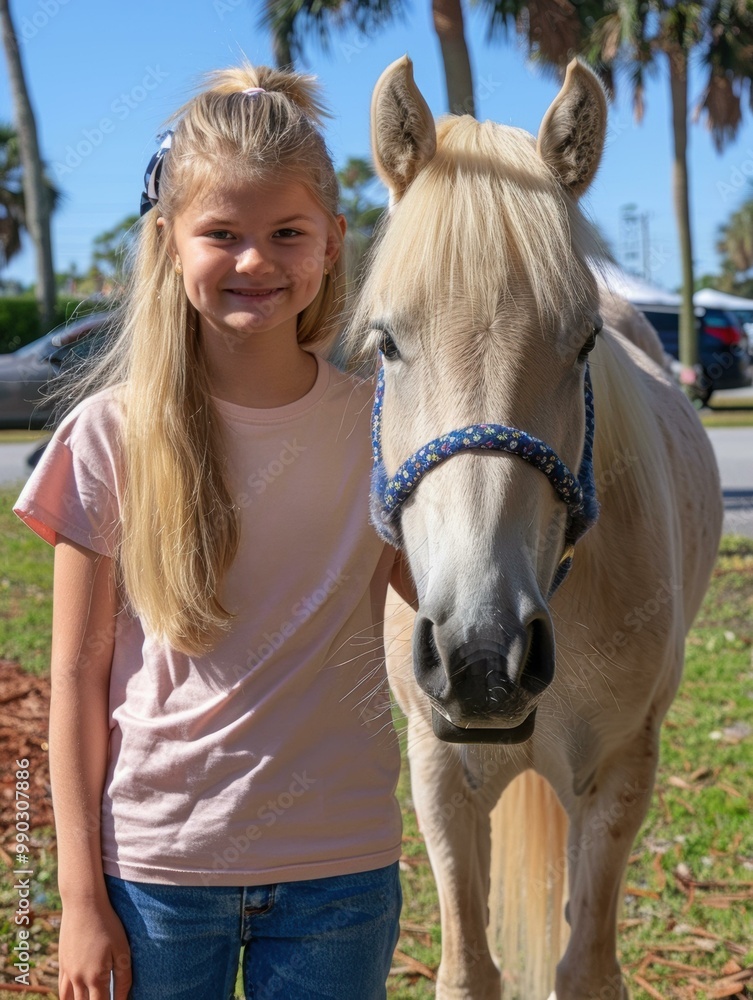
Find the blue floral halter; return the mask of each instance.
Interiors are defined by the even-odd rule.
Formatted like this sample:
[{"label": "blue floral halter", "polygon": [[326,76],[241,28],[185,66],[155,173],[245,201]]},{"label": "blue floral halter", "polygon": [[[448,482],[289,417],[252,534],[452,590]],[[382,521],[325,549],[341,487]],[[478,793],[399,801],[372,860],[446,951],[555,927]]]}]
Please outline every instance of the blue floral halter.
[{"label": "blue floral halter", "polygon": [[596,496],[593,465],[594,409],[589,367],[586,363],[584,386],[586,421],[583,454],[577,479],[546,443],[522,430],[504,425],[487,423],[475,424],[455,430],[436,438],[418,450],[400,466],[392,477],[387,476],[382,456],[381,441],[382,411],[385,385],[384,366],[380,366],[372,416],[372,443],[373,461],[371,491],[371,520],[381,537],[396,548],[402,548],[400,516],[402,506],[425,475],[443,461],[463,450],[491,449],[516,455],[545,474],[558,496],[568,508],[564,550],[550,592],[550,598],[566,577],[571,566],[575,543],[597,521],[599,508]]}]

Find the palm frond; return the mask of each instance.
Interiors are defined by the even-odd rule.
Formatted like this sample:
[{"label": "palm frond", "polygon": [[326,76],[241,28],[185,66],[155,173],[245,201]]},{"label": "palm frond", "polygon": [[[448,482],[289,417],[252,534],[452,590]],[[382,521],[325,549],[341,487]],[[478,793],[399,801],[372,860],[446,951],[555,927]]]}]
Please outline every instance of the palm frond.
[{"label": "palm frond", "polygon": [[405,13],[405,0],[265,0],[259,24],[271,32],[274,41],[285,45],[293,58],[303,57],[305,44],[311,37],[316,36],[321,46],[327,51],[331,44],[333,35],[348,28],[363,36],[379,30],[385,25]]}]

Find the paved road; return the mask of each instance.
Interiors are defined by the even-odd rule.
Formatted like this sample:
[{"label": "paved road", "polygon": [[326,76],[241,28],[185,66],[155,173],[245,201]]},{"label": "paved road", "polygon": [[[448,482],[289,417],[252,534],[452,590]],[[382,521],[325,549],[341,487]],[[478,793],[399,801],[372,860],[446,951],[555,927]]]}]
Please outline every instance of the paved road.
[{"label": "paved road", "polygon": [[707,432],[714,448],[720,470],[725,502],[725,518],[724,529],[725,533],[735,533],[753,537],[753,428],[709,428]]},{"label": "paved road", "polygon": [[[743,534],[753,538],[753,428],[711,428],[708,432],[720,467],[722,483],[725,497],[725,532]],[[0,444],[0,484],[17,483],[21,485],[29,471],[25,463],[26,458],[38,445],[32,442],[21,444]]]},{"label": "paved road", "polygon": [[24,443],[0,444],[0,485],[18,484],[20,486],[25,480],[30,470],[26,463],[26,457],[37,448],[39,442],[28,442]]}]

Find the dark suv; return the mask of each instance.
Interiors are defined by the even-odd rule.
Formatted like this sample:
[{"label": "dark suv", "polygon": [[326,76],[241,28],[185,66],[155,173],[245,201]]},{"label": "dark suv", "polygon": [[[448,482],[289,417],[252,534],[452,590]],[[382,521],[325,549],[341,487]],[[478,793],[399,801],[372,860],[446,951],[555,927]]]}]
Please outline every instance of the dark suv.
[{"label": "dark suv", "polygon": [[[723,310],[714,308],[696,308],[699,339],[698,359],[702,372],[699,388],[704,402],[706,403],[714,390],[740,388],[751,384],[751,374],[746,335],[735,316]],[[657,331],[665,351],[675,359],[679,359],[679,309],[672,306],[640,307]]]},{"label": "dark suv", "polygon": [[54,424],[54,413],[47,395],[48,384],[58,376],[62,368],[75,360],[82,360],[98,350],[113,325],[113,313],[98,312],[59,327],[10,354],[0,355],[0,429],[27,429],[38,430]]}]

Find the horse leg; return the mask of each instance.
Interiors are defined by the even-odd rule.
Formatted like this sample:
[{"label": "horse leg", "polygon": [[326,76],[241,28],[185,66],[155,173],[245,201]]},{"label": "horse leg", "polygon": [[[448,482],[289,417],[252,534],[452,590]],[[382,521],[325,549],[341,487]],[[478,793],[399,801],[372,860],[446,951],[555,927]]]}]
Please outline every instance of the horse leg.
[{"label": "horse leg", "polygon": [[637,736],[598,766],[589,787],[568,803],[570,822],[568,857],[570,868],[570,900],[568,906],[571,935],[565,954],[557,967],[556,982],[556,1000],[628,1000],[616,953],[616,927],[621,885],[632,845],[647,811],[653,787],[658,755],[658,732],[657,713],[652,711]]},{"label": "horse leg", "polygon": [[[442,955],[436,987],[436,1000],[501,1000],[501,976],[488,948],[487,934],[491,847],[490,812],[510,777],[496,764],[488,770],[493,773],[476,788],[472,787],[459,749],[440,742],[434,737],[426,718],[412,719],[409,728],[409,750],[412,796],[438,890],[442,932]],[[474,770],[475,785],[484,767],[479,764]]]}]

